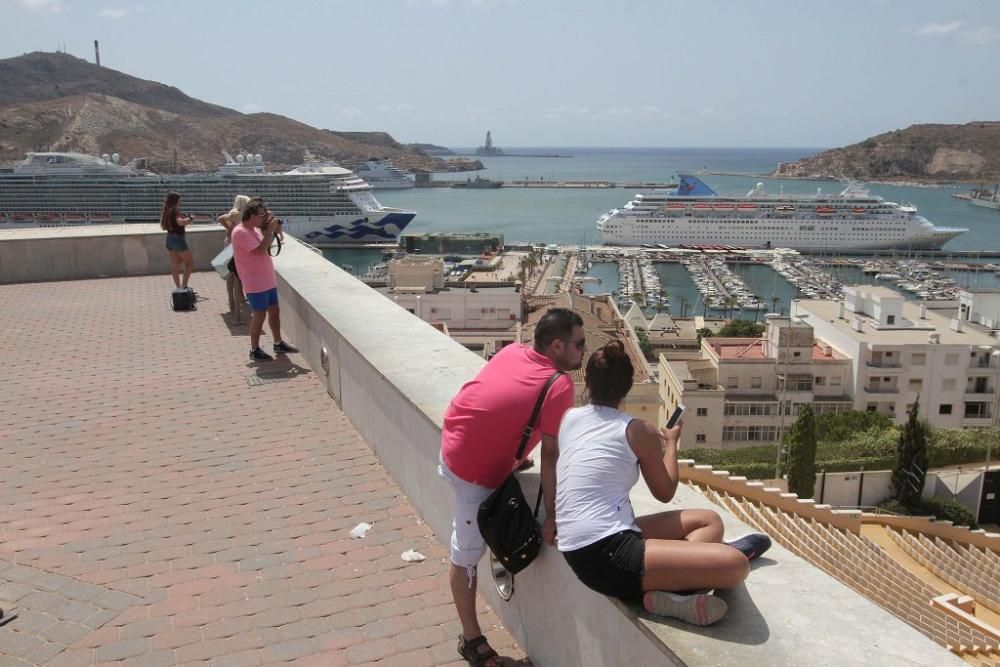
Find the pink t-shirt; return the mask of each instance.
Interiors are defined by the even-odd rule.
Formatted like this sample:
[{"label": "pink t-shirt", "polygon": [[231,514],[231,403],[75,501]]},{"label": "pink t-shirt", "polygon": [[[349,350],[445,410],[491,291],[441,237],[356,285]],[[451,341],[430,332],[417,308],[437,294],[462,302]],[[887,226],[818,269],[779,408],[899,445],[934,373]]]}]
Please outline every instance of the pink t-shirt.
[{"label": "pink t-shirt", "polygon": [[[442,460],[450,471],[465,481],[489,488],[498,488],[513,469],[515,457],[523,432],[543,386],[557,369],[551,360],[528,346],[511,344],[501,350],[487,363],[473,380],[465,384],[452,400],[444,418],[442,434]],[[538,444],[542,435],[557,436],[562,415],[574,404],[573,379],[565,375],[555,381],[549,389],[536,426],[525,450],[525,457]]]},{"label": "pink t-shirt", "polygon": [[260,246],[263,236],[258,228],[249,228],[242,224],[237,224],[231,234],[231,239],[236,266],[245,294],[265,292],[277,286],[276,276],[274,270],[272,257],[265,253],[257,254],[251,252]]}]

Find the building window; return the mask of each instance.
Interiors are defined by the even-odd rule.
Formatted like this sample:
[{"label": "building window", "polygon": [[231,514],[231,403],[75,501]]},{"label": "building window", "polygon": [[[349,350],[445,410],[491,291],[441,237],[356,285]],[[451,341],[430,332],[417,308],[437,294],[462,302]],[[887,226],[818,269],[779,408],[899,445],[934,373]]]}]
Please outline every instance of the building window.
[{"label": "building window", "polygon": [[738,388],[739,384],[738,377],[728,377],[726,384],[727,388]]},{"label": "building window", "polygon": [[815,377],[814,378],[814,386],[825,386],[825,382],[826,378],[823,376],[817,376]]},{"label": "building window", "polygon": [[841,386],[842,378],[838,376],[834,376],[830,378],[830,385],[833,386]]},{"label": "building window", "polygon": [[707,416],[708,412],[706,407],[699,407],[698,406],[696,415],[700,417],[703,416]]},{"label": "building window", "polygon": [[695,439],[697,443],[705,443],[706,441],[706,434],[702,433],[698,433],[700,434],[696,434]]},{"label": "building window", "polygon": [[760,441],[764,442],[775,441],[777,428],[773,426],[727,426],[723,428],[723,441],[730,442],[753,442]]},{"label": "building window", "polygon": [[[890,325],[894,325],[895,323],[895,315],[887,315],[887,324]],[[891,353],[889,353],[888,356],[891,356]]]},{"label": "building window", "polygon": [[793,357],[797,358],[801,357],[801,351],[794,351],[793,353]]},{"label": "building window", "polygon": [[751,388],[758,389],[762,387],[762,377],[751,377]]},{"label": "building window", "polygon": [[916,366],[921,366],[925,365],[926,361],[926,354],[922,353],[914,353],[911,357],[911,365]]},{"label": "building window", "polygon": [[918,393],[922,390],[922,379],[909,379],[909,390],[914,391]]},{"label": "building window", "polygon": [[948,415],[952,414],[952,404],[941,404],[939,407],[939,415]]}]

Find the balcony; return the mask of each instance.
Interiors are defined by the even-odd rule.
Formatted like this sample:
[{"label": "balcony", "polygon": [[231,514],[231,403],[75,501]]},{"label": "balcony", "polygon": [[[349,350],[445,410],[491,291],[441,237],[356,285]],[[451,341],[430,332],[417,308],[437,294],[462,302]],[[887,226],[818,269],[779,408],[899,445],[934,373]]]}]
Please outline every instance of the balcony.
[{"label": "balcony", "polygon": [[891,361],[874,359],[866,362],[866,366],[870,368],[893,370],[897,370],[902,369],[902,364],[897,361]]},{"label": "balcony", "polygon": [[897,386],[875,385],[877,386],[866,386],[864,389],[867,393],[885,395],[898,394],[901,389]]}]

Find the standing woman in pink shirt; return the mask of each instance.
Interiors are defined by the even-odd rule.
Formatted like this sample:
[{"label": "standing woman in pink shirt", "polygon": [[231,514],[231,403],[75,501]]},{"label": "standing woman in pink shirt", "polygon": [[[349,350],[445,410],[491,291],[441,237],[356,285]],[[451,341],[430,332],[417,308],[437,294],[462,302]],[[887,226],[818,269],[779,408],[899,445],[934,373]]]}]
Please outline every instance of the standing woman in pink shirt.
[{"label": "standing woman in pink shirt", "polygon": [[[191,216],[186,216],[180,213],[180,194],[172,191],[167,193],[161,215],[161,228],[167,232],[165,245],[170,257],[172,279],[176,288],[186,288],[193,268],[193,258],[185,237],[185,228],[192,220]],[[180,263],[184,263],[184,270],[183,279],[180,278]]]}]

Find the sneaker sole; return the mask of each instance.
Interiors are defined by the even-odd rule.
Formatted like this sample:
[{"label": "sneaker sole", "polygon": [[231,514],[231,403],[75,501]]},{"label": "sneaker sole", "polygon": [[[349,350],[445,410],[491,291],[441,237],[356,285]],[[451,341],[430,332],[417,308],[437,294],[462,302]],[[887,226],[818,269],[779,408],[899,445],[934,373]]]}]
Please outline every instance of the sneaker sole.
[{"label": "sneaker sole", "polygon": [[696,626],[706,626],[716,623],[726,615],[728,608],[724,600],[714,595],[701,594],[684,596],[662,591],[654,591],[644,594],[644,607],[649,611],[654,614],[678,619]]}]

